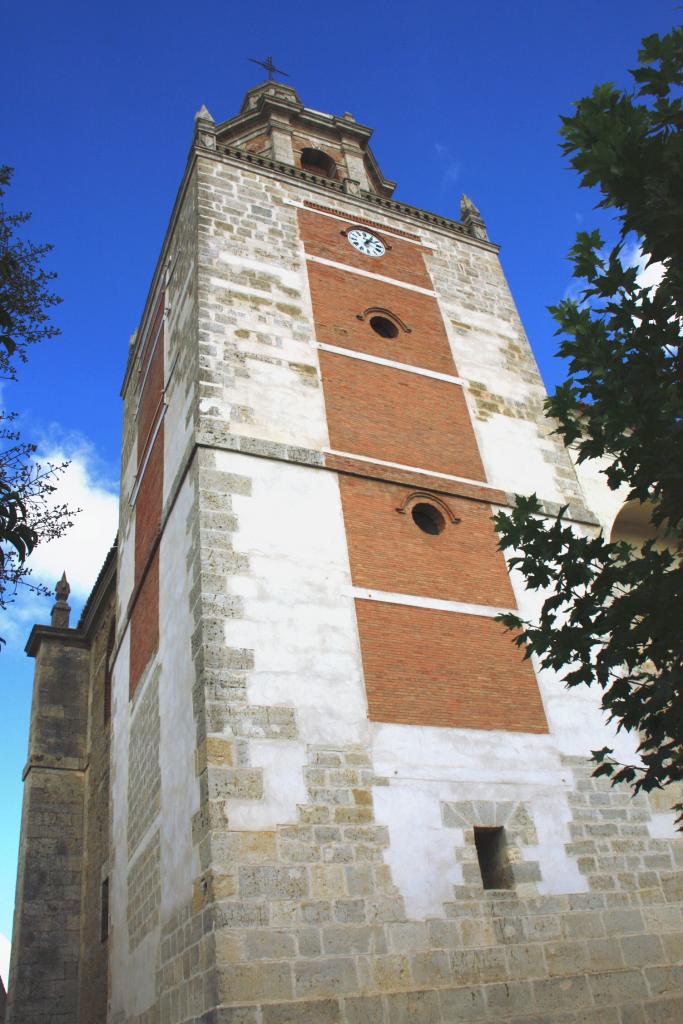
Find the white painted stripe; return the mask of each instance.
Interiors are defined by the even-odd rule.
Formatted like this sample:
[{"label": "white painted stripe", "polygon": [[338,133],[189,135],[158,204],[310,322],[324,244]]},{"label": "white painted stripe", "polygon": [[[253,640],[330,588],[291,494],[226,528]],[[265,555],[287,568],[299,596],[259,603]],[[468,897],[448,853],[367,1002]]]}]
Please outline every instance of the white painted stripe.
[{"label": "white painted stripe", "polygon": [[448,474],[432,470],[381,460],[351,452],[341,451],[329,448],[322,448],[323,452],[329,454],[390,468],[409,471],[415,473],[434,477],[450,481],[469,484],[482,488],[500,491],[500,488],[487,482]]},{"label": "white painted stripe", "polygon": [[436,298],[436,293],[432,290],[428,289],[389,277],[360,269],[347,264],[341,263],[317,256],[306,254],[306,258],[308,262],[316,263],[375,280],[397,287],[422,294],[431,297]]},{"label": "white painted stripe", "polygon": [[312,208],[302,201],[283,199],[283,205],[296,207],[323,217],[348,224],[371,225],[383,234],[397,240],[436,251],[436,247],[430,243],[425,242],[418,238],[406,237],[393,231],[384,225],[364,216],[359,220],[354,220],[354,213],[344,214],[342,210],[335,214],[330,212]]},{"label": "white painted stripe", "polygon": [[468,383],[459,377],[379,357],[366,353],[314,341],[314,346],[321,350],[355,359],[372,363],[430,378],[458,385],[466,388]]},{"label": "white painted stripe", "polygon": [[372,601],[436,610],[493,618],[500,614],[510,612],[515,609],[484,606],[454,601],[436,599],[406,594],[373,590],[352,586],[344,586],[341,591],[347,596],[351,596],[358,599]]},{"label": "white painted stripe", "polygon": [[[165,311],[161,318],[160,323],[153,341],[151,350],[145,366],[144,374],[138,386],[138,393],[137,402],[134,414],[134,421],[138,418],[145,387],[160,336],[166,322],[166,315]],[[143,351],[141,348],[141,352],[138,363]]]},{"label": "white painted stripe", "polygon": [[143,463],[135,477],[132,489],[129,503],[132,508],[135,505],[140,487],[147,468],[148,463],[161,426],[166,414],[167,408],[166,402],[164,398],[156,423],[153,434],[147,444]]}]

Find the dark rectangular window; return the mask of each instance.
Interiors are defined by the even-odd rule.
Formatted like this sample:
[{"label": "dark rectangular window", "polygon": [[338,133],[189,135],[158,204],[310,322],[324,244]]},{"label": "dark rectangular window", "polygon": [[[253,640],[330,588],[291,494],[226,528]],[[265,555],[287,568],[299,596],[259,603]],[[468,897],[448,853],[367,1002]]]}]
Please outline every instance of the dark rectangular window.
[{"label": "dark rectangular window", "polygon": [[101,941],[105,942],[108,937],[109,909],[109,879],[107,878],[101,883]]},{"label": "dark rectangular window", "polygon": [[474,838],[484,889],[509,889],[513,887],[514,883],[508,852],[504,828],[500,827],[474,827]]}]

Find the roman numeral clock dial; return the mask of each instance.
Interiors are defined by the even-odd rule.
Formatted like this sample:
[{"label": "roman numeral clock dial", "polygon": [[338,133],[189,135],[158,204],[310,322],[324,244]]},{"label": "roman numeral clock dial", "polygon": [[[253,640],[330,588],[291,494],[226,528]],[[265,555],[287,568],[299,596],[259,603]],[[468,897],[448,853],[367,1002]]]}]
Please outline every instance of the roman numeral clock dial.
[{"label": "roman numeral clock dial", "polygon": [[383,256],[385,252],[385,247],[381,240],[369,232],[361,229],[353,229],[348,232],[347,237],[348,241],[356,250],[365,255],[377,258]]}]

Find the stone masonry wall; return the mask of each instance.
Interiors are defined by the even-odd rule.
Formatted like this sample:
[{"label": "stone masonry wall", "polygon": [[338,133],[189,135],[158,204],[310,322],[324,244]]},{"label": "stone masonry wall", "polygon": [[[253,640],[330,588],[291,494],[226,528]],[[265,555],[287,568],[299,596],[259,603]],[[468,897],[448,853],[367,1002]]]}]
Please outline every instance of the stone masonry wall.
[{"label": "stone masonry wall", "polygon": [[28,1021],[37,1024],[53,1024],[56,1006],[62,1020],[77,1016],[83,831],[84,761],[86,735],[89,655],[84,643],[65,641],[63,629],[50,636],[50,627],[46,627],[37,649],[28,762],[25,775],[18,873],[7,1011],[7,1021],[18,1024]]}]

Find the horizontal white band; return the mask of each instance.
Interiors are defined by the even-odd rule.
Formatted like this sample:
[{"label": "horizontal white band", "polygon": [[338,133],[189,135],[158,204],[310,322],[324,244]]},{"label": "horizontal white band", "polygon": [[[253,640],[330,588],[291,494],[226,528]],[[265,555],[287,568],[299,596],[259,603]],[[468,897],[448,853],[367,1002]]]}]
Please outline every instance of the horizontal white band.
[{"label": "horizontal white band", "polygon": [[514,612],[514,609],[487,606],[430,598],[414,595],[374,590],[352,586],[343,587],[343,593],[357,599],[444,611],[493,618],[500,614]]},{"label": "horizontal white band", "polygon": [[347,264],[334,261],[325,258],[312,255],[306,253],[306,259],[310,262],[320,264],[382,282],[397,287],[419,293],[436,299],[436,293],[432,290],[390,277],[364,270]]},{"label": "horizontal white band", "polygon": [[461,477],[432,470],[378,459],[350,452],[337,450],[329,448],[322,448],[324,453],[372,464],[434,477],[445,480],[473,485],[479,488],[491,489],[500,492],[500,488],[484,481]]},{"label": "horizontal white band", "polygon": [[376,356],[366,353],[320,342],[314,342],[315,347],[321,350],[355,359],[372,363],[457,385],[467,388],[467,382],[461,378],[420,367]]}]

